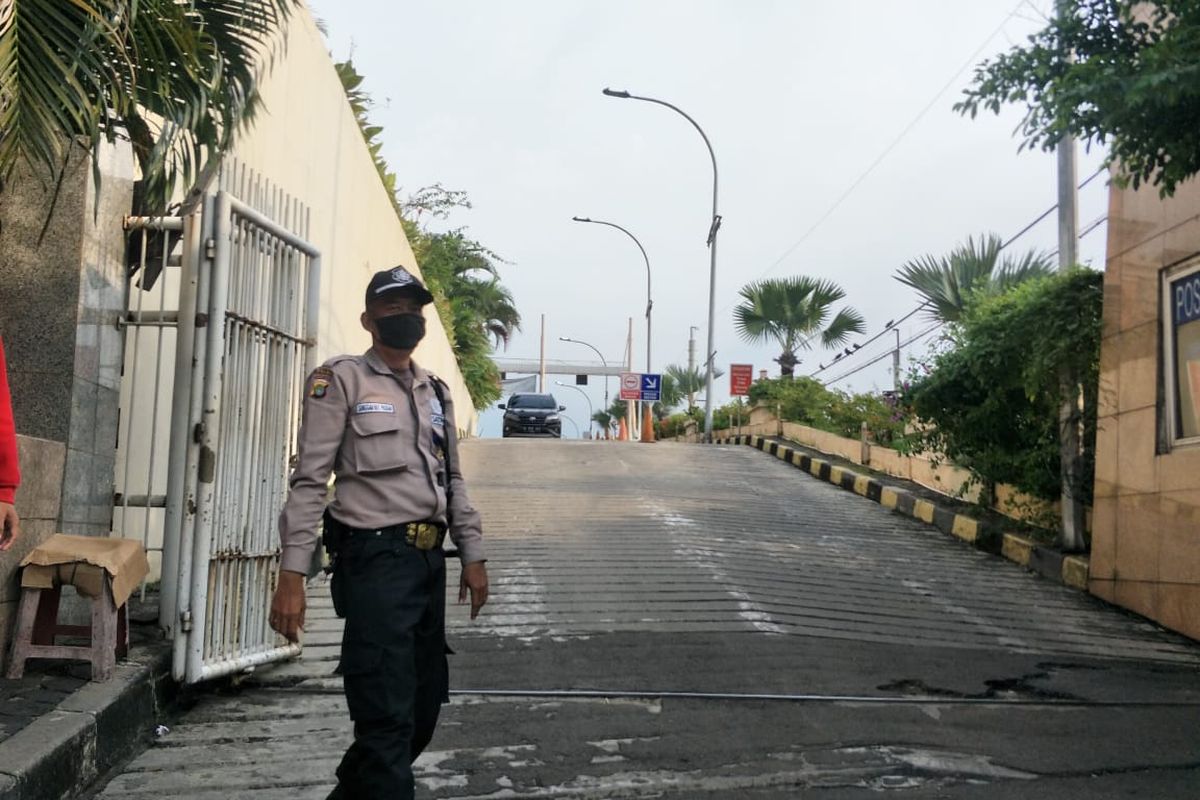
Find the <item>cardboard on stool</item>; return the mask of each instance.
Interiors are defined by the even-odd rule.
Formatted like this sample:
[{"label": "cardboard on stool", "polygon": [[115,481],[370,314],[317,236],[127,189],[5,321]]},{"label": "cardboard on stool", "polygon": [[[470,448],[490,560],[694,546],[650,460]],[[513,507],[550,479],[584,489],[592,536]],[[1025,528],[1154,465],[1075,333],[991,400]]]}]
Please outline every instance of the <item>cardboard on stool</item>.
[{"label": "cardboard on stool", "polygon": [[22,561],[21,586],[25,588],[51,589],[60,585],[72,585],[83,595],[94,597],[102,593],[105,573],[111,576],[113,601],[116,607],[121,607],[150,570],[143,544],[139,540],[55,534],[29,553]]}]

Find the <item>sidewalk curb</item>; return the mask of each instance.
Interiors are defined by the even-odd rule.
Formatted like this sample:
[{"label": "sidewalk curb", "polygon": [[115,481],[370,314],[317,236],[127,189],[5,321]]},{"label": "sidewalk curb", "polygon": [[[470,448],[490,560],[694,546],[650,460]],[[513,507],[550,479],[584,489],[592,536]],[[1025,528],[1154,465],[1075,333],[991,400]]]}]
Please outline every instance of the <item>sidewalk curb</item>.
[{"label": "sidewalk curb", "polygon": [[1040,575],[1057,581],[1070,588],[1087,592],[1089,561],[1086,556],[1066,555],[1020,535],[1005,532],[993,523],[958,513],[951,506],[944,507],[904,490],[889,486],[870,476],[810,455],[788,445],[759,436],[745,435],[715,435],[714,444],[745,444],[767,453],[817,478],[876,502],[894,512],[928,524],[983,551],[1001,556]]},{"label": "sidewalk curb", "polygon": [[175,688],[170,676],[170,649],[164,644],[133,647],[128,660],[115,667],[112,680],[102,683],[88,683],[61,702],[54,710],[42,716],[0,744],[0,800],[56,800],[73,796],[120,762],[153,729]]}]

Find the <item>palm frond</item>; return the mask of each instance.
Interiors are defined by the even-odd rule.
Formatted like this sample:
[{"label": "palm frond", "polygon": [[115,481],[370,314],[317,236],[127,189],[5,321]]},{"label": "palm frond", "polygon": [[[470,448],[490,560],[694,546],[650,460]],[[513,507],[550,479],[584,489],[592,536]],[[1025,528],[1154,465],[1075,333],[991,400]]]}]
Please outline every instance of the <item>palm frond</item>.
[{"label": "palm frond", "polygon": [[1014,259],[1005,259],[1001,267],[993,276],[993,281],[998,291],[1004,291],[1024,281],[1054,274],[1055,266],[1049,255],[1041,251],[1031,250]]},{"label": "palm frond", "polygon": [[223,153],[238,130],[252,119],[258,104],[257,88],[261,72],[282,46],[282,24],[300,0],[191,0],[142,0],[132,3],[116,0],[8,0],[0,18],[0,177],[8,175],[22,161],[56,174],[70,145],[79,140],[94,150],[103,141],[124,133],[130,138],[146,184],[142,193],[152,213],[163,210],[175,184],[190,183]]},{"label": "palm frond", "polygon": [[866,329],[864,317],[856,310],[851,308],[842,308],[821,334],[822,344],[826,347],[831,347],[843,344],[848,341],[852,334],[862,334]]},{"label": "palm frond", "polygon": [[894,278],[917,291],[930,305],[929,315],[944,322],[956,322],[960,320],[973,294],[1002,292],[1021,281],[1047,274],[1051,267],[1044,254],[1032,251],[1015,260],[1006,260],[1001,264],[1002,240],[993,233],[978,238],[970,237],[944,257],[924,256],[910,261],[901,266]]},{"label": "palm frond", "polygon": [[[26,161],[36,169],[56,173],[75,139],[82,139],[95,148],[115,117],[128,107],[131,66],[128,58],[121,58],[130,29],[122,11],[127,4],[116,0],[71,0],[9,0],[0,21],[0,177],[8,177],[19,163]],[[119,88],[109,102],[97,102],[97,97],[104,97],[109,87]]]}]

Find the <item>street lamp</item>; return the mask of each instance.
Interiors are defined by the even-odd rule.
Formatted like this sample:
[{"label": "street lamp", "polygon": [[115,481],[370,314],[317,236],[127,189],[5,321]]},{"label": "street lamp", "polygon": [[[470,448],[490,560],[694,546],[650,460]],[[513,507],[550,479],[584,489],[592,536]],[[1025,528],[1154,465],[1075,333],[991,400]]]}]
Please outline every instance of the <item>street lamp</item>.
[{"label": "street lamp", "polygon": [[607,363],[600,351],[592,345],[581,340],[560,336],[559,340],[564,342],[577,343],[589,347],[597,354],[605,368],[605,410],[608,411],[609,401],[609,395],[608,382],[609,376],[607,373]]},{"label": "street lamp", "polygon": [[629,230],[617,224],[600,220],[594,220],[585,217],[573,216],[572,220],[577,222],[584,223],[600,224],[618,229],[628,236],[638,247],[644,259],[647,273],[647,304],[646,308],[647,338],[646,346],[647,352],[646,373],[652,372],[651,363],[651,313],[652,309],[651,286],[651,272],[647,254],[640,242]]},{"label": "street lamp", "polygon": [[589,395],[584,391],[576,386],[564,383],[560,381],[555,381],[555,384],[562,387],[572,389],[581,393],[587,401],[589,408],[589,436],[591,432],[594,414],[594,408]]},{"label": "street lamp", "polygon": [[581,438],[581,431],[579,427],[575,421],[570,417],[560,413],[560,418],[569,422],[570,422],[575,429],[576,435],[577,438]]},{"label": "street lamp", "polygon": [[713,185],[712,216],[707,241],[710,251],[710,283],[708,317],[708,338],[706,360],[705,442],[711,442],[713,408],[712,407],[715,351],[714,335],[715,315],[715,289],[717,241],[717,234],[722,221],[718,211],[718,175],[716,159],[707,135],[692,117],[673,104],[653,98],[633,95],[627,91],[620,91],[604,88],[603,94],[613,98],[639,100],[664,106],[678,113],[690,122],[700,134],[709,152],[713,170]]}]

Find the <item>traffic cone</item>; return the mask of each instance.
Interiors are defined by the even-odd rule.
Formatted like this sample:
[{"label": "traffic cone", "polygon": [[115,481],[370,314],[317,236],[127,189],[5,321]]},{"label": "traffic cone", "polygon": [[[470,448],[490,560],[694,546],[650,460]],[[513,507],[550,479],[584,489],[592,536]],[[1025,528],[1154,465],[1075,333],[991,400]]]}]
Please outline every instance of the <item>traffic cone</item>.
[{"label": "traffic cone", "polygon": [[641,441],[644,443],[655,443],[654,426],[651,403],[643,403],[644,412],[643,410],[642,434]]}]

